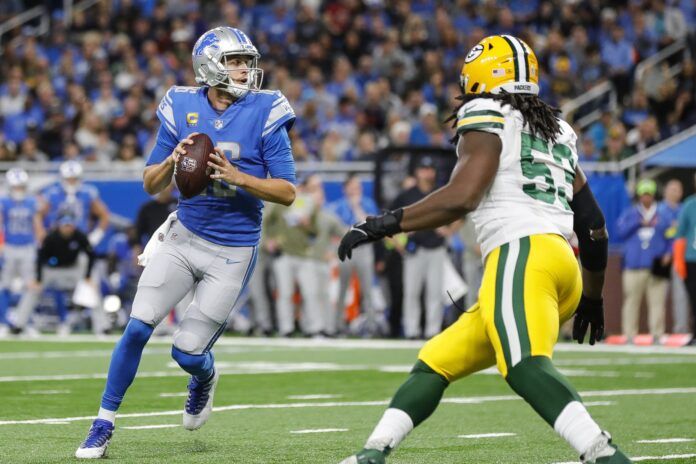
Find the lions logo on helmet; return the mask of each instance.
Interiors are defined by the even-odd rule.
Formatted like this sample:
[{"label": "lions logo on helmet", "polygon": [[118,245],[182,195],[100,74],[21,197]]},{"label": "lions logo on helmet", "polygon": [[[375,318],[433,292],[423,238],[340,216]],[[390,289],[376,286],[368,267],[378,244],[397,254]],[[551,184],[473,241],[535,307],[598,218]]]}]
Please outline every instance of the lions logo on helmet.
[{"label": "lions logo on helmet", "polygon": [[23,169],[19,168],[13,168],[8,170],[6,174],[6,179],[8,184],[11,188],[18,187],[25,187],[29,180],[27,172]]},{"label": "lions logo on helmet", "polygon": [[526,43],[516,37],[508,35],[496,35],[487,37],[473,47],[467,55],[461,72],[460,83],[465,94],[474,94],[486,92],[496,94],[504,90],[509,93],[521,93],[538,95],[539,89],[538,61],[534,53]]},{"label": "lions logo on helmet", "polygon": [[[193,48],[192,59],[196,83],[222,89],[237,98],[243,97],[250,91],[260,90],[263,79],[263,70],[258,67],[259,52],[245,33],[238,29],[230,27],[217,27],[203,34],[197,41]],[[250,58],[249,67],[240,69],[248,72],[245,82],[239,83],[231,78],[230,73],[233,69],[228,69],[226,65],[226,59],[233,56],[244,56]]]}]

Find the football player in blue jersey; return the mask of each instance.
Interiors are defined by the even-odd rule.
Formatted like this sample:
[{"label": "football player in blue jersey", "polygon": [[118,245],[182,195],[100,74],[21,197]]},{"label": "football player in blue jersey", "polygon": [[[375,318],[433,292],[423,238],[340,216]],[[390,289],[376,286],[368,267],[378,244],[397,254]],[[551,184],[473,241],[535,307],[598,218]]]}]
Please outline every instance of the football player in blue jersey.
[{"label": "football player in blue jersey", "polygon": [[[53,227],[56,223],[58,216],[67,212],[71,212],[77,220],[77,228],[88,236],[91,246],[97,246],[102,240],[109,223],[109,210],[99,197],[99,193],[94,186],[86,185],[81,182],[83,170],[82,166],[78,161],[70,160],[62,163],[59,168],[61,181],[51,186],[44,191],[42,196],[45,201],[40,211],[45,227]],[[97,224],[90,232],[89,223],[90,216],[97,217]]]},{"label": "football player in blue jersey", "polygon": [[114,428],[115,416],[128,387],[134,379],[143,349],[154,328],[194,286],[194,297],[174,335],[172,357],[191,376],[183,416],[183,426],[189,430],[198,429],[208,420],[219,373],[215,368],[211,348],[224,329],[229,316],[253,271],[259,243],[263,200],[290,206],[295,197],[295,170],[288,132],[296,116],[281,92],[261,90],[263,72],[258,66],[259,53],[245,33],[232,27],[218,27],[203,34],[195,44],[192,55],[195,75],[200,87],[171,87],[156,110],[161,125],[144,173],[144,189],[151,194],[158,193],[171,183],[175,164],[192,141],[189,137],[195,132],[205,132],[213,141],[211,185],[202,193],[192,198],[180,199],[176,218],[167,231],[153,239],[160,244],[150,255],[138,285],[130,320],[113,353],[100,409],[86,439],[75,452],[77,458],[99,458],[104,456]]},{"label": "football player in blue jersey", "polygon": [[18,277],[24,286],[33,279],[34,266],[36,258],[36,242],[43,240],[44,231],[38,211],[37,198],[28,195],[28,175],[22,168],[13,168],[6,172],[6,179],[9,190],[9,196],[0,198],[0,226],[5,239],[4,246],[0,244],[0,252],[4,257],[4,263],[0,277],[0,335],[6,334],[10,328],[6,316],[11,299],[12,284]]}]

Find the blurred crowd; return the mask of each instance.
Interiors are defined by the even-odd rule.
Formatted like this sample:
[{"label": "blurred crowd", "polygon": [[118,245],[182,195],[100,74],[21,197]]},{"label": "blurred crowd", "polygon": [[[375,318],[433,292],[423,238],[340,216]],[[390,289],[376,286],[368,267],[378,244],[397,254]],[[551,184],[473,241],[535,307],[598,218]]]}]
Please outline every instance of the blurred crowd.
[{"label": "blurred crowd", "polygon": [[[600,121],[582,131],[581,152],[584,160],[620,160],[696,122],[694,53],[680,52],[636,82],[633,75],[636,64],[676,41],[686,40],[692,50],[696,11],[693,0],[562,1],[558,0],[422,0],[389,2],[381,0],[168,1],[144,0],[101,1],[85,10],[75,10],[69,28],[65,27],[62,1],[10,0],[1,4],[0,17],[7,18],[37,3],[52,5],[49,33],[38,36],[31,22],[4,35],[0,65],[0,160],[36,161],[77,159],[93,163],[136,162],[149,152],[157,126],[154,108],[170,85],[195,85],[189,55],[199,34],[216,25],[234,26],[246,31],[262,54],[261,66],[265,71],[265,87],[283,90],[299,117],[291,136],[297,160],[342,161],[368,159],[377,150],[388,145],[447,146],[451,131],[441,123],[456,105],[460,67],[468,49],[486,35],[508,33],[520,36],[532,46],[540,60],[542,98],[558,106],[605,80],[613,81],[619,97],[619,110],[606,109]],[[673,75],[668,68],[680,64],[681,71]]]}]

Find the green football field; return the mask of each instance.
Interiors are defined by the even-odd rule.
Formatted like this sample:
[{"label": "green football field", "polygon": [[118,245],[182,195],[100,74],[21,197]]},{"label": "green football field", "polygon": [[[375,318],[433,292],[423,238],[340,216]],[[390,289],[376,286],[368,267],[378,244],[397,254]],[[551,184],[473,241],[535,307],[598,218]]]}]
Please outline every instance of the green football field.
[{"label": "green football field", "polygon": [[[361,447],[397,387],[402,383],[415,359],[419,343],[386,341],[222,338],[215,347],[216,362],[222,374],[216,394],[214,415],[202,429],[191,433],[180,426],[187,378],[169,357],[170,339],[153,339],[143,358],[139,373],[125,400],[109,450],[109,463],[335,463]],[[558,366],[580,390],[592,415],[637,462],[696,463],[696,349],[590,347],[560,344],[555,358]],[[0,341],[0,463],[61,463],[77,461],[72,457],[97,410],[114,341],[77,336],[66,341],[50,338]],[[522,401],[518,400],[494,370],[490,370],[452,384],[435,414],[415,431],[391,457],[390,463],[488,463],[541,464],[578,462],[576,454]]]}]

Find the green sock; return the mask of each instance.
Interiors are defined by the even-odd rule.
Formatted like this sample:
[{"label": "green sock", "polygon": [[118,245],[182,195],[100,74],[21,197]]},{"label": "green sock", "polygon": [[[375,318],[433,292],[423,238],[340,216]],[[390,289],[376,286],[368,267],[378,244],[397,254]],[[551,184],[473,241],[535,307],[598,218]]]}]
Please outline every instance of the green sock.
[{"label": "green sock", "polygon": [[396,392],[390,404],[389,408],[394,408],[399,409],[405,412],[409,415],[413,422],[414,427],[418,425],[431,415],[436,409],[449,382],[441,375],[432,370],[427,364],[419,359],[414,366],[408,379]]},{"label": "green sock", "polygon": [[581,398],[575,389],[569,382],[553,365],[550,359],[544,356],[533,356],[524,359],[519,363],[509,370],[506,380],[513,390],[532,406],[535,411],[550,425],[554,427],[555,421],[566,406],[573,401],[581,402]]}]

